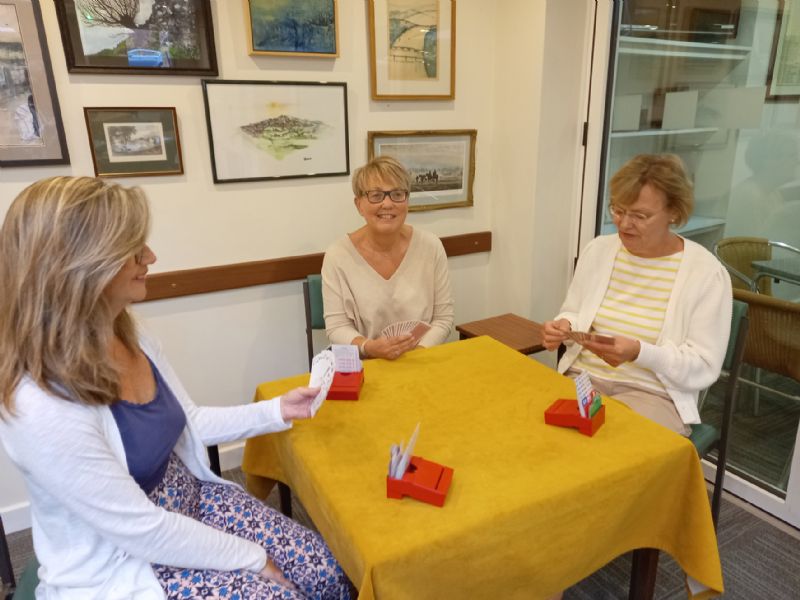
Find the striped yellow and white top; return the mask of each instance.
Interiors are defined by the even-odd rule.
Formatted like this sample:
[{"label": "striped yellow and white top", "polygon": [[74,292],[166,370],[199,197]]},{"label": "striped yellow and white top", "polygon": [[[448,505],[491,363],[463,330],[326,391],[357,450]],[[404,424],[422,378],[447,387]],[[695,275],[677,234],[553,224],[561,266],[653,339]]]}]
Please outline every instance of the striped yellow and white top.
[{"label": "striped yellow and white top", "polygon": [[[662,328],[666,310],[683,255],[683,251],[666,257],[643,258],[632,255],[622,246],[616,256],[611,278],[603,299],[590,330],[599,333],[624,336],[653,344],[657,341]],[[614,368],[594,354],[584,349],[573,364],[575,368],[587,370],[592,377],[630,384],[664,393],[666,389],[651,370],[628,362]]]}]

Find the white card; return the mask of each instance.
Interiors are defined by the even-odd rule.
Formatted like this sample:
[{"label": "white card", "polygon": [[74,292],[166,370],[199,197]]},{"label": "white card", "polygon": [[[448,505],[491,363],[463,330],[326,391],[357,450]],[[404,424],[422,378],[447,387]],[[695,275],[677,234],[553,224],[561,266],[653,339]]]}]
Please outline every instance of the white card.
[{"label": "white card", "polygon": [[312,366],[309,381],[309,387],[319,387],[320,389],[316,397],[312,402],[311,407],[312,417],[316,414],[322,403],[324,401],[331,386],[335,372],[335,358],[333,352],[325,350],[315,356],[312,361]]},{"label": "white card", "polygon": [[359,356],[359,348],[355,345],[334,344],[330,346],[335,359],[335,371],[342,373],[356,373],[362,371],[362,362]]}]

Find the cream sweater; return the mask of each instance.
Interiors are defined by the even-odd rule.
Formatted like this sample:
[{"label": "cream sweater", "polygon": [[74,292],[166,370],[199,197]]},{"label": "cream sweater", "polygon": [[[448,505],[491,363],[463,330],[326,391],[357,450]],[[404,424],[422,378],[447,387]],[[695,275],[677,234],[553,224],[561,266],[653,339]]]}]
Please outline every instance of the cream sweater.
[{"label": "cream sweater", "polygon": [[[683,422],[687,424],[700,422],[697,401],[699,391],[713,384],[718,378],[726,351],[730,330],[732,307],[732,294],[730,278],[722,264],[709,252],[697,243],[684,239],[684,253],[667,307],[662,329],[655,344],[641,342],[641,351],[634,363],[653,371],[674,403]],[[612,272],[615,258],[621,244],[618,234],[597,237],[588,244],[582,253],[566,298],[556,319],[566,318],[575,331],[589,331],[604,297]],[[582,347],[573,343],[559,362],[558,370],[563,373],[573,364]]]},{"label": "cream sweater", "polygon": [[414,228],[407,252],[395,273],[387,280],[375,271],[359,253],[347,235],[333,244],[326,252],[322,268],[322,286],[326,329],[330,341],[335,344],[349,344],[360,335],[375,340],[386,326],[399,321],[418,320],[431,324],[431,328],[421,339],[419,345],[426,347],[444,343],[452,330],[454,311],[446,256],[441,241],[434,235]]}]

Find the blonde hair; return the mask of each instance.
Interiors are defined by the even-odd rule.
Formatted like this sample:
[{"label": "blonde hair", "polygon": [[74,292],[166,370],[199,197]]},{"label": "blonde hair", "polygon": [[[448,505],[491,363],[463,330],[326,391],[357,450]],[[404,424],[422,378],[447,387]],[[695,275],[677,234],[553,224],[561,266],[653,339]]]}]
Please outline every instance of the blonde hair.
[{"label": "blonde hair", "polygon": [[109,356],[110,341],[115,333],[131,351],[138,347],[135,326],[126,310],[115,318],[103,292],[128,259],[144,246],[149,228],[149,209],[143,192],[138,188],[128,188],[91,177],[53,177],[36,182],[21,192],[9,208],[0,232],[0,404],[12,413],[14,392],[25,374],[42,389],[63,399],[93,405],[109,405],[119,397],[119,378]]},{"label": "blonde hair", "polygon": [[693,210],[694,204],[693,189],[682,161],[676,154],[642,154],[632,158],[621,167],[610,180],[610,190],[611,204],[625,208],[636,202],[643,187],[648,184],[664,193],[667,200],[666,208],[675,214],[675,224],[680,227],[687,222]]},{"label": "blonde hair", "polygon": [[391,156],[383,155],[374,158],[354,171],[352,179],[352,189],[357,198],[368,192],[367,187],[372,182],[379,179],[399,190],[410,192],[411,188],[411,181],[409,173],[399,161]]}]

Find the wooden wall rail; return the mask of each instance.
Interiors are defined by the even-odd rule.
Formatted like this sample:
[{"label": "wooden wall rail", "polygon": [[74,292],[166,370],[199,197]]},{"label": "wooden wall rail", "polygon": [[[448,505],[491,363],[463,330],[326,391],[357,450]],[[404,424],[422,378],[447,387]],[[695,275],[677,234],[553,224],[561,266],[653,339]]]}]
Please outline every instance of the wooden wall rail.
[{"label": "wooden wall rail", "polygon": [[[265,260],[160,273],[148,277],[148,293],[145,301],[157,300],[218,291],[303,279],[309,274],[320,273],[324,253],[304,255]],[[491,251],[491,232],[486,231],[445,237],[441,239],[448,257]]]}]

